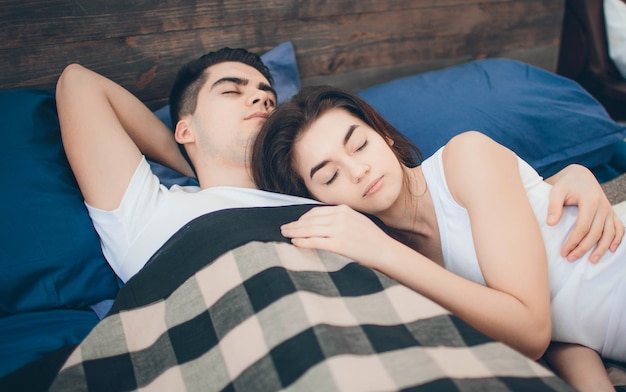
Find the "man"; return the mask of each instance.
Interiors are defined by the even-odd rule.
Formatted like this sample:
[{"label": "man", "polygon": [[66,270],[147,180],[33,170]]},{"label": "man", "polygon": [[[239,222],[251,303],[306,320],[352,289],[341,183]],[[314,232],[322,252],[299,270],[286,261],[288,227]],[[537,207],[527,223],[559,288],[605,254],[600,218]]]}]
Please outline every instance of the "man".
[{"label": "man", "polygon": [[[141,102],[117,84],[78,65],[70,65],[64,71],[57,84],[57,105],[65,151],[82,192],[91,217],[100,236],[104,254],[116,273],[125,282],[139,271],[157,249],[188,221],[209,212],[226,208],[282,205],[309,202],[304,199],[257,190],[249,174],[247,160],[247,146],[276,104],[276,96],[271,84],[271,76],[259,57],[245,50],[224,48],[207,54],[183,67],[172,90],[170,102],[175,130],[173,135]],[[592,259],[619,245],[625,230],[614,214],[598,183],[589,171],[579,166],[570,166],[549,180],[555,184],[549,216],[553,224],[559,219],[563,204],[579,204],[580,210],[578,227],[562,249],[571,259],[577,258],[597,243]],[[201,190],[195,193],[174,185],[170,190],[159,184],[143,156],[149,157],[186,175],[197,177]],[[193,169],[181,153],[176,142],[183,145]]]}]

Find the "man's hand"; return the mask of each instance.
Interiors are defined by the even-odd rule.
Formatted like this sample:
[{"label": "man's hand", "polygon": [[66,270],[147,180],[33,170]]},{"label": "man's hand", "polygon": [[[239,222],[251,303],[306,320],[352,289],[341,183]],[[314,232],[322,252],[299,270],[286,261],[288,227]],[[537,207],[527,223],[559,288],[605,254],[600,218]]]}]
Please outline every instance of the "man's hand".
[{"label": "man's hand", "polygon": [[595,177],[588,169],[580,165],[570,165],[546,181],[553,185],[548,211],[547,224],[553,225],[560,221],[564,205],[577,205],[579,211],[574,229],[565,243],[560,253],[571,262],[581,257],[589,250],[595,246],[590,258],[591,263],[597,263],[602,255],[608,250],[614,252],[620,244],[624,235],[624,226],[611,206],[609,201]]}]

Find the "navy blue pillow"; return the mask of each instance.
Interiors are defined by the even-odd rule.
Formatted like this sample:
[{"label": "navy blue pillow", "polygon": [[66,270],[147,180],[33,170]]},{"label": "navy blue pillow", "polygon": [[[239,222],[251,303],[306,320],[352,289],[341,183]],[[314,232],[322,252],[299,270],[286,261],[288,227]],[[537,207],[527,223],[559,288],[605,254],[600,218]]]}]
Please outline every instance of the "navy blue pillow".
[{"label": "navy blue pillow", "polygon": [[273,86],[276,91],[278,104],[291,98],[300,88],[300,80],[295,55],[295,51],[292,43],[288,41],[280,44],[273,48],[269,51],[261,55],[261,59],[268,68],[274,80]]},{"label": "navy blue pillow", "polygon": [[84,339],[98,322],[99,318],[92,310],[59,309],[42,311],[21,313],[8,316],[0,317],[0,377],[18,369],[25,365],[42,357],[46,354],[66,346],[77,345]]},{"label": "navy blue pillow", "polygon": [[612,120],[601,105],[581,87],[573,81],[530,65],[511,60],[499,59],[486,59],[458,66],[399,79],[361,91],[359,95],[371,104],[400,131],[406,135],[421,149],[425,157],[429,156],[456,134],[469,130],[481,131],[514,151],[533,166],[543,176],[547,178],[572,162],[590,167],[601,166],[611,159],[612,145],[626,137],[626,128]]},{"label": "navy blue pillow", "polygon": [[0,117],[2,121],[2,142],[0,146],[0,181],[5,187],[0,197],[0,316],[24,312],[63,308],[84,309],[105,299],[114,298],[118,289],[116,277],[102,255],[98,237],[92,225],[78,187],[63,151],[53,91],[31,90],[0,90]]}]

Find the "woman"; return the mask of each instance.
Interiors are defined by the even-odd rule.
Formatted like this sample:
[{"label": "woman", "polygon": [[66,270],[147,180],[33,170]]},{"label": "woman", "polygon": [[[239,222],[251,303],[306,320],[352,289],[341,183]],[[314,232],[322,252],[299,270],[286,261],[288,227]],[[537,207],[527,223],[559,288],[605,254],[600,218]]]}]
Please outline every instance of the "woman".
[{"label": "woman", "polygon": [[[329,87],[306,88],[270,116],[255,142],[252,154],[253,178],[261,189],[315,198],[330,205],[312,209],[298,220],[282,227],[282,233],[298,246],[333,251],[380,271],[442,305],[482,332],[515,348],[532,358],[542,357],[551,340],[567,343],[555,345],[547,357],[564,378],[581,389],[605,387],[613,389],[597,352],[608,358],[626,362],[626,342],[620,337],[626,330],[625,288],[626,248],[611,247],[612,251],[600,261],[568,263],[560,254],[560,248],[574,224],[577,212],[576,207],[566,207],[559,224],[550,227],[543,221],[548,209],[550,185],[542,180],[532,168],[507,149],[478,132],[467,132],[455,137],[431,157],[418,165],[419,151],[366,103],[350,93]],[[363,215],[354,212],[351,208],[379,217],[391,230],[394,238],[387,235]],[[584,366],[585,372],[570,371]]]}]

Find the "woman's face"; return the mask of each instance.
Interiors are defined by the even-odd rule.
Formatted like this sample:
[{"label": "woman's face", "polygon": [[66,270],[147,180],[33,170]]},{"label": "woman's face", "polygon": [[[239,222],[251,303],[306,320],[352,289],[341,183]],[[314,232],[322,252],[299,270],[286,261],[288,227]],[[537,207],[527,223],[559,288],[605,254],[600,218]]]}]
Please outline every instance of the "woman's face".
[{"label": "woman's face", "polygon": [[383,212],[389,208],[398,200],[403,184],[403,171],[402,166],[391,149],[388,141],[357,117],[342,109],[331,109],[318,118],[298,139],[294,147],[295,168],[314,197],[323,202],[330,204],[345,204],[355,209],[372,214]]}]

